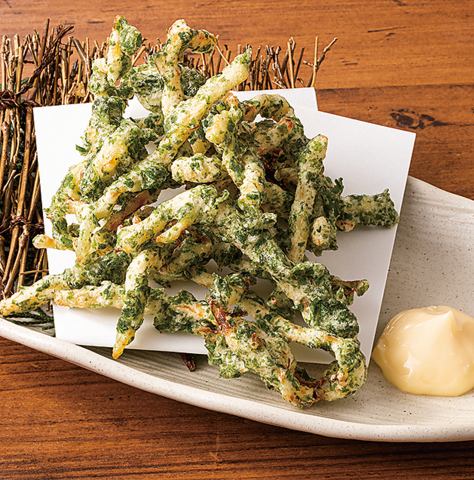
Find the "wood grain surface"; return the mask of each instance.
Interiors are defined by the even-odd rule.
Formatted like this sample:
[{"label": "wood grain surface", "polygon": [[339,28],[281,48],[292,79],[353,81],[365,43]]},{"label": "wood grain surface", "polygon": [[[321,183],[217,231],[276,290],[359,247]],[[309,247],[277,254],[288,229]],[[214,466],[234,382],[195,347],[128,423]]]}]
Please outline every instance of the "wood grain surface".
[{"label": "wood grain surface", "polygon": [[[192,407],[145,393],[0,338],[0,479],[152,478],[187,479],[282,479],[361,479],[474,479],[474,443],[438,444],[380,444],[330,439],[286,430]],[[410,174],[449,191],[474,199],[474,2],[469,0],[420,1],[404,0],[247,1],[233,2],[198,1],[120,0],[113,2],[74,0],[0,0],[0,34],[23,34],[41,28],[47,16],[54,22],[74,23],[76,36],[103,39],[109,32],[114,15],[121,13],[138,26],[148,38],[163,38],[167,27],[177,17],[220,34],[221,41],[230,44],[285,44],[291,34],[299,45],[311,50],[316,34],[324,44],[337,35],[338,40],[318,76],[318,97],[321,110],[417,132],[417,140]]]}]

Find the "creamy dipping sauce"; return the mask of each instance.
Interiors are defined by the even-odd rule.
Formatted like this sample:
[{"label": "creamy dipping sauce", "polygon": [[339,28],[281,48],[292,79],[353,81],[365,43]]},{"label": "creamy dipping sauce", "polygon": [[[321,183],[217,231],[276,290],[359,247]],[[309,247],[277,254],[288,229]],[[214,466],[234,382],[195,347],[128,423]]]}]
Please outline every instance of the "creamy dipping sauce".
[{"label": "creamy dipping sauce", "polygon": [[474,318],[454,308],[446,306],[431,306],[403,311],[390,320],[375,347],[372,357],[381,369],[386,379],[402,391],[415,394],[446,396],[454,396],[461,395],[474,388]]}]

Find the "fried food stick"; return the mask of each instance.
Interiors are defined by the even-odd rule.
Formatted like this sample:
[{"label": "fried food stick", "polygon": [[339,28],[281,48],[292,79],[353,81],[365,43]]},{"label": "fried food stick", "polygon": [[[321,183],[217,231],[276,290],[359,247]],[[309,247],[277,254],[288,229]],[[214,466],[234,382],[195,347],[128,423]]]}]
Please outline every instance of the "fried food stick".
[{"label": "fried food stick", "polygon": [[173,110],[185,97],[181,82],[181,69],[179,64],[182,59],[184,52],[188,47],[192,52],[208,53],[212,52],[217,41],[215,36],[204,30],[195,30],[190,28],[183,19],[174,22],[168,31],[167,40],[163,47],[153,58],[155,64],[164,81],[164,87],[161,101],[163,114],[167,120]]},{"label": "fried food stick", "polygon": [[[123,228],[118,232],[117,247],[128,253],[137,253],[143,245],[153,240],[159,243],[170,243],[174,241],[188,228],[200,218],[207,215],[211,215],[213,210],[217,207],[219,196],[217,191],[213,186],[199,185],[178,195],[156,207],[150,215],[138,223]],[[165,231],[165,227],[173,220],[175,223]]]},{"label": "fried food stick", "polygon": [[117,333],[112,355],[114,359],[119,358],[123,352],[124,348],[134,339],[136,332],[143,322],[145,309],[150,290],[149,283],[151,273],[159,270],[163,264],[163,257],[161,251],[154,249],[150,249],[141,251],[132,261],[127,270],[124,287],[123,305],[116,329]]},{"label": "fried food stick", "polygon": [[323,172],[323,162],[326,154],[327,146],[327,138],[319,134],[318,136],[309,141],[299,156],[298,161],[299,166],[298,181],[294,199],[289,216],[289,226],[291,246],[288,255],[289,259],[295,262],[301,262],[304,258],[308,239],[310,232],[310,218],[316,196],[318,189],[318,181]]}]

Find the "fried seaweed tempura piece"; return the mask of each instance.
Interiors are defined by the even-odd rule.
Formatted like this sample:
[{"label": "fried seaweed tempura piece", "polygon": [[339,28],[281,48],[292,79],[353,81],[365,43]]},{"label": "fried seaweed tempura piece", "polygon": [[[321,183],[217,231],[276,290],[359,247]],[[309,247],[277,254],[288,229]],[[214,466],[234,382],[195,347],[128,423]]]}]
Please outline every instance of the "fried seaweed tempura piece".
[{"label": "fried seaweed tempura piece", "polygon": [[[213,186],[201,185],[186,191],[167,201],[162,203],[147,217],[139,222],[121,229],[118,234],[117,247],[129,253],[136,253],[146,244],[154,239],[158,243],[170,243],[176,240],[180,235],[200,218],[213,215],[211,211],[215,210],[220,200],[217,191]],[[165,227],[172,221],[176,222],[165,231]]]},{"label": "fried seaweed tempura piece", "polygon": [[294,264],[289,260],[277,243],[269,234],[267,228],[275,219],[267,214],[257,221],[249,221],[234,208],[224,203],[219,206],[210,228],[223,241],[231,243],[241,250],[253,263],[260,265],[271,277],[279,288],[294,304],[301,311],[306,322],[311,326],[322,328],[335,335],[343,337],[355,337],[358,332],[358,326],[356,318],[346,305],[335,298],[332,288],[329,271],[323,264],[306,262]]},{"label": "fried seaweed tempura piece", "polygon": [[216,155],[210,157],[206,156],[201,152],[189,157],[182,157],[178,158],[172,163],[171,168],[172,176],[173,180],[179,183],[212,183],[221,180],[225,177],[225,172],[220,158]]},{"label": "fried seaweed tempura piece", "polygon": [[353,229],[358,225],[386,227],[391,227],[398,223],[399,217],[389,193],[388,188],[381,193],[374,195],[350,195],[343,198],[343,206],[342,213],[337,220],[336,223],[339,229],[345,231],[349,231]]},{"label": "fried seaweed tempura piece", "polygon": [[117,333],[112,355],[115,359],[121,356],[124,349],[134,338],[136,332],[142,324],[144,317],[145,308],[150,289],[149,284],[150,276],[153,271],[158,271],[163,264],[162,253],[155,249],[148,249],[141,252],[134,258],[128,267],[125,280],[123,300],[123,305],[119,319],[117,323]]},{"label": "fried seaweed tempura piece", "polygon": [[[277,185],[267,180],[263,162],[257,153],[257,149],[251,135],[252,129],[241,123],[246,111],[244,104],[239,102],[233,95],[229,95],[225,101],[227,108],[211,116],[207,121],[205,132],[206,137],[222,155],[222,164],[234,184],[238,187],[240,194],[237,200],[237,204],[242,210],[252,214],[257,214],[265,202],[271,206],[282,206],[288,201],[286,193]],[[251,105],[255,111],[258,107]]]},{"label": "fried seaweed tempura piece", "polygon": [[212,52],[217,41],[215,36],[204,30],[195,30],[190,28],[182,18],[173,23],[168,32],[167,40],[163,47],[153,58],[155,64],[164,81],[164,87],[161,101],[163,114],[167,119],[178,103],[184,100],[185,96],[181,80],[181,70],[179,63],[182,59],[185,50],[188,48],[193,52],[208,53]]},{"label": "fried seaweed tempura piece", "polygon": [[288,255],[289,259],[295,262],[303,261],[307,243],[310,232],[310,218],[315,199],[318,191],[318,181],[323,171],[323,161],[326,155],[327,143],[327,137],[320,135],[310,141],[301,152],[298,159],[299,166],[298,181],[294,199],[289,216],[289,225],[291,245]]},{"label": "fried seaweed tempura piece", "polygon": [[249,372],[258,375],[267,386],[279,392],[285,400],[299,407],[306,407],[314,403],[313,389],[299,382],[295,374],[296,362],[288,345],[280,336],[266,333],[254,323],[237,316],[232,316],[219,306],[196,301],[189,293],[184,292],[167,300],[165,310],[154,317],[155,327],[161,332],[187,332],[202,336],[204,338],[210,364],[218,366],[220,375],[225,378],[234,378]]},{"label": "fried seaweed tempura piece", "polygon": [[[259,376],[268,387],[279,392],[285,400],[299,407],[306,407],[320,400],[333,401],[347,396],[357,391],[364,382],[366,377],[365,357],[361,354],[357,340],[338,338],[316,328],[301,327],[272,312],[254,294],[246,295],[244,287],[235,284],[236,278],[224,278],[206,274],[193,278],[200,283],[211,287],[210,299],[206,302],[198,302],[186,291],[166,300],[166,306],[155,318],[155,327],[161,331],[173,332],[184,331],[204,336],[209,355],[209,362],[219,367],[221,376],[231,378],[250,372]],[[330,352],[335,356],[335,360],[319,380],[311,379],[307,374],[302,376],[289,347],[290,342],[300,343],[311,348],[322,348]],[[240,312],[250,314],[256,321],[255,323],[243,319],[239,313],[240,307]],[[238,307],[234,312],[228,310],[233,303]]]}]

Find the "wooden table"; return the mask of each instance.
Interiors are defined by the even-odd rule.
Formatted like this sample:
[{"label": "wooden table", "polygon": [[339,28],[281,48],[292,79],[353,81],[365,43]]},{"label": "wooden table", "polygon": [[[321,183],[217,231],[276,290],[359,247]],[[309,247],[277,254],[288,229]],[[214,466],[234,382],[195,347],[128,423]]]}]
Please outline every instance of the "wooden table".
[{"label": "wooden table", "polygon": [[[240,478],[278,479],[395,478],[474,478],[474,459],[471,442],[452,444],[380,444],[338,440],[290,431],[196,408],[142,392],[5,340],[0,341],[0,479],[145,478],[201,479]],[[316,34],[325,44],[336,35],[339,39],[318,76],[318,100],[322,110],[381,124],[414,130],[418,135],[410,174],[454,193],[474,198],[474,2],[469,0],[419,1],[404,0],[326,1],[266,1],[215,2],[210,0],[165,2],[161,0],[97,2],[55,0],[1,0],[0,5],[0,34],[26,33],[42,26],[45,18],[74,23],[77,36],[101,40],[108,34],[114,14],[122,13],[149,38],[164,38],[167,25],[182,16],[191,24],[219,33],[222,41],[231,44],[286,44],[289,35],[294,35],[298,44],[311,50]]]}]

